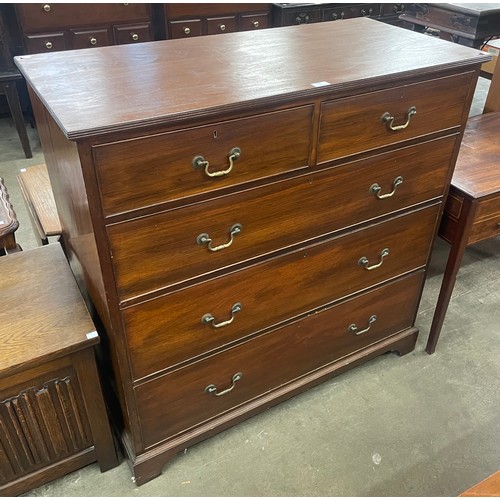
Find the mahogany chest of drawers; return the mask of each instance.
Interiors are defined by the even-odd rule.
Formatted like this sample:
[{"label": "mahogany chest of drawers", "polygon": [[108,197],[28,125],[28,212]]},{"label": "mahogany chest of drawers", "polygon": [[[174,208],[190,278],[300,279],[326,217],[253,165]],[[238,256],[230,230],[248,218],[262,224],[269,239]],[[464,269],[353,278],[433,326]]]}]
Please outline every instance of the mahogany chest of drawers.
[{"label": "mahogany chest of drawers", "polygon": [[[414,324],[430,252],[481,65],[489,56],[474,50],[362,18],[348,21],[229,34],[225,36],[20,57],[16,61],[28,82],[63,231],[63,241],[72,267],[107,331],[117,394],[121,404],[123,441],[139,485],[156,476],[176,452],[343,371],[389,350],[405,354],[414,348],[418,332]],[[371,44],[355,50],[347,41],[353,32],[363,32]]]}]

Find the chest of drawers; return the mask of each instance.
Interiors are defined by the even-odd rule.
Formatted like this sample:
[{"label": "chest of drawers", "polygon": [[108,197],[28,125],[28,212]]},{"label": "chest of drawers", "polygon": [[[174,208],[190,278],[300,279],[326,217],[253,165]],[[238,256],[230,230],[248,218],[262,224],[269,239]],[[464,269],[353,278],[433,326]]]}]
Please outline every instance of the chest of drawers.
[{"label": "chest of drawers", "polygon": [[[348,21],[184,40],[16,58],[28,82],[63,231],[63,240],[70,263],[107,333],[116,392],[120,402],[123,440],[138,485],[159,474],[167,459],[183,449],[332,376],[387,351],[410,352],[418,335],[414,322],[430,252],[481,64],[489,57],[479,52],[363,18]],[[370,46],[356,51],[342,41],[358,30],[370,38]],[[79,67],[88,68],[84,82],[79,76]]]}]

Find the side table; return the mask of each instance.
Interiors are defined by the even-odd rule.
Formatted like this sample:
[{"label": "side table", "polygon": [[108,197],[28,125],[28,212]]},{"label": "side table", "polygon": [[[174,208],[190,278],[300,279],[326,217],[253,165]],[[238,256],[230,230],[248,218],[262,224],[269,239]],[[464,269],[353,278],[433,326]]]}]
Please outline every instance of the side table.
[{"label": "side table", "polygon": [[52,244],[0,258],[0,343],[2,347],[0,359],[0,496],[19,495],[97,460],[102,472],[117,465],[117,457],[100,386],[93,348],[99,339],[65,257],[59,244]]},{"label": "side table", "polygon": [[404,14],[400,15],[401,20],[411,24],[414,30],[419,31],[427,27],[439,30],[439,36],[444,39],[475,48],[480,48],[488,38],[500,35],[500,3],[417,3],[415,4],[407,4]]}]

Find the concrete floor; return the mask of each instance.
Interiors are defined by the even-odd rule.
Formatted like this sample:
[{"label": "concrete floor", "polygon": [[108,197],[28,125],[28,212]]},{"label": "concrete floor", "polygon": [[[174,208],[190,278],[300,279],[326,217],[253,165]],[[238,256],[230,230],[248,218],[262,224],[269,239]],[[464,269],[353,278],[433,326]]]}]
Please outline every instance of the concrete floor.
[{"label": "concrete floor", "polygon": [[[455,496],[500,468],[500,237],[468,248],[462,265],[436,353],[429,357],[424,349],[449,248],[441,240],[436,243],[417,320],[421,332],[415,351],[403,357],[388,353],[185,451],[165,466],[162,476],[138,488],[125,461],[115,469],[101,474],[96,463],[30,492],[28,496],[412,496]],[[10,119],[0,119],[0,176],[4,177],[21,224],[17,234],[18,241],[26,250],[36,244],[15,178],[18,169],[44,161],[35,130],[29,130],[35,157],[25,160]],[[481,80],[473,113],[480,113],[489,82]]]}]

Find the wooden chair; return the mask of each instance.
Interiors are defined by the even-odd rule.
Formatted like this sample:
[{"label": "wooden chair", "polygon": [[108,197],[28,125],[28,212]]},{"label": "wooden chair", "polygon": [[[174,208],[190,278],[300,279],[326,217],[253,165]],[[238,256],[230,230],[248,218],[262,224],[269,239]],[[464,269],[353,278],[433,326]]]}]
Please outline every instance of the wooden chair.
[{"label": "wooden chair", "polygon": [[427,353],[434,354],[463,255],[467,246],[500,235],[500,64],[493,75],[483,114],[469,118],[465,132],[438,234],[449,243],[451,247],[426,348]]},{"label": "wooden chair", "polygon": [[14,233],[20,226],[13,208],[9,200],[9,195],[3,179],[0,176],[0,255],[3,255],[16,252],[22,250],[20,246],[16,242]]}]

